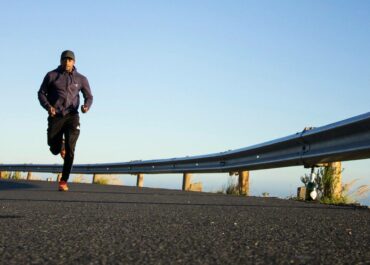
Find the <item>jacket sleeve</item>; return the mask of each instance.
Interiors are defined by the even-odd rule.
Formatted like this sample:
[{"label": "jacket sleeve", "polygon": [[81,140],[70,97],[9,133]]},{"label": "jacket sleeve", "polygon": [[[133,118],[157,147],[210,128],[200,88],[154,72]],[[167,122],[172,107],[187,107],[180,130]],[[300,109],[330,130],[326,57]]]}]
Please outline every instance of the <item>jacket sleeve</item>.
[{"label": "jacket sleeve", "polygon": [[49,109],[51,105],[49,102],[47,98],[48,92],[48,88],[50,81],[50,77],[48,73],[44,78],[44,79],[38,92],[38,98],[41,105],[44,109],[49,110]]},{"label": "jacket sleeve", "polygon": [[83,95],[84,99],[84,105],[88,107],[89,110],[91,106],[93,101],[93,95],[92,95],[88,80],[87,79],[85,76],[82,80],[82,84],[81,91]]}]

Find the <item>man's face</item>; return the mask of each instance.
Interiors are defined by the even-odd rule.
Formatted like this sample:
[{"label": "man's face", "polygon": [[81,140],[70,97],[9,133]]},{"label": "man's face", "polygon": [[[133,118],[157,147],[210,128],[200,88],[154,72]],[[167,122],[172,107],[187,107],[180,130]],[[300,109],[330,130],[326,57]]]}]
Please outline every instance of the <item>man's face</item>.
[{"label": "man's face", "polygon": [[73,59],[66,57],[62,59],[61,60],[61,65],[64,70],[68,72],[70,72],[74,69],[73,68],[75,61]]}]

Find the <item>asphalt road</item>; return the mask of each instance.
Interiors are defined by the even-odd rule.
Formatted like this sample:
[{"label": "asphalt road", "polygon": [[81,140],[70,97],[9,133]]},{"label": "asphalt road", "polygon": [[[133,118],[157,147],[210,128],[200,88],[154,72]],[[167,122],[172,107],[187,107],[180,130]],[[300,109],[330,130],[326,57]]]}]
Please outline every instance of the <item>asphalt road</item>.
[{"label": "asphalt road", "polygon": [[10,181],[0,180],[0,264],[13,264],[370,264],[370,210],[350,207],[339,207],[270,198],[228,196],[220,194],[185,192],[180,191],[130,187],[83,184],[70,184],[70,191],[66,193],[56,191],[56,182],[26,181]]}]

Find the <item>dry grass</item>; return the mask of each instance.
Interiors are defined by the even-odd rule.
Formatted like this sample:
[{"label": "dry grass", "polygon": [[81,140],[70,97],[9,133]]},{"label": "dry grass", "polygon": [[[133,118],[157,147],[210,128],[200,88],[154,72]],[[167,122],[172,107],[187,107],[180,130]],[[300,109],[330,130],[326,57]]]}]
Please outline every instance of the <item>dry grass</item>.
[{"label": "dry grass", "polygon": [[107,185],[123,185],[122,181],[119,180],[117,176],[111,175],[96,175],[94,184]]},{"label": "dry grass", "polygon": [[236,178],[232,175],[230,175],[227,184],[222,187],[221,191],[218,191],[218,193],[221,193],[229,195],[241,195],[240,192],[238,183],[237,178]]},{"label": "dry grass", "polygon": [[109,179],[107,178],[98,178],[97,180],[96,178],[94,184],[107,185],[109,183]]},{"label": "dry grass", "polygon": [[354,187],[354,184],[360,179],[355,179],[350,182],[343,185],[342,190],[342,196],[344,196],[354,201],[356,201],[362,198],[367,196],[370,191],[370,186],[368,185],[361,185],[357,187]]},{"label": "dry grass", "polygon": [[370,191],[370,186],[368,185],[361,185],[357,187],[354,187],[355,183],[360,179],[355,179],[347,183],[345,183],[342,187],[342,193],[340,197],[338,198],[329,198],[325,197],[321,199],[322,204],[323,203],[334,204],[350,204],[357,203],[359,199],[360,199],[367,196]]},{"label": "dry grass", "polygon": [[23,177],[22,179],[21,172],[12,172],[4,171],[6,172],[2,172],[2,179],[12,179],[17,180],[24,179]]},{"label": "dry grass", "polygon": [[85,178],[82,174],[75,176],[72,182],[77,183],[87,183],[87,182]]}]

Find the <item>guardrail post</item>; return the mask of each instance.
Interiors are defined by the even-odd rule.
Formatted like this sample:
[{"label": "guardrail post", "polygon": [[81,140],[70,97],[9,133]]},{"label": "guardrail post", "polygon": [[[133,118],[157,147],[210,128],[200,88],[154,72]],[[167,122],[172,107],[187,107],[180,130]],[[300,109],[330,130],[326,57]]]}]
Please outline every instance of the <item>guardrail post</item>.
[{"label": "guardrail post", "polygon": [[333,179],[334,177],[333,183],[334,187],[333,188],[333,192],[332,197],[336,198],[340,198],[342,194],[342,178],[341,174],[342,170],[341,162],[331,162],[333,163],[329,163],[329,167],[331,167],[333,171]]},{"label": "guardrail post", "polygon": [[27,178],[25,179],[29,180],[32,180],[32,172],[28,172],[27,174]]},{"label": "guardrail post", "polygon": [[95,184],[97,180],[98,176],[98,174],[93,174],[92,184]]},{"label": "guardrail post", "polygon": [[137,187],[142,188],[143,186],[144,179],[144,175],[142,174],[137,174]]},{"label": "guardrail post", "polygon": [[238,184],[239,190],[239,194],[242,195],[248,196],[249,192],[249,171],[240,171],[238,172],[239,174]]},{"label": "guardrail post", "polygon": [[188,191],[190,189],[191,179],[191,174],[189,173],[184,173],[183,176],[183,181],[182,190],[184,191]]}]

